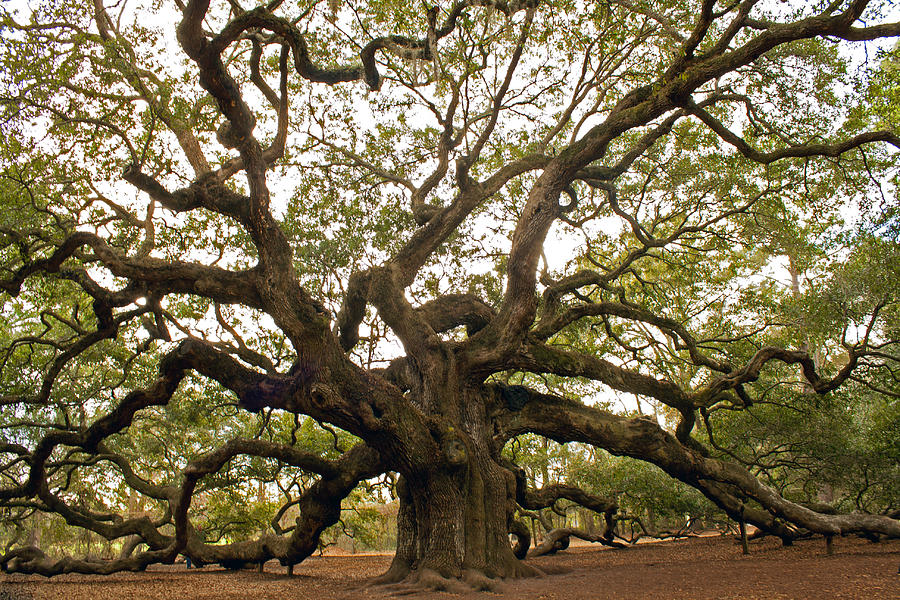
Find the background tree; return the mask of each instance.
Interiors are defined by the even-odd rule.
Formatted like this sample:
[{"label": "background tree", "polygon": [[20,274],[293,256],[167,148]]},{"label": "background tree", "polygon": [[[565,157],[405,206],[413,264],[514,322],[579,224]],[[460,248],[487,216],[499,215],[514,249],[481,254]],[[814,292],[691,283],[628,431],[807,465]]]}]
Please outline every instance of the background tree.
[{"label": "background tree", "polygon": [[[894,84],[896,72],[864,57],[864,45],[900,34],[887,2],[697,2],[462,1],[422,7],[413,3],[270,2],[261,6],[177,0],[145,10],[55,0],[3,11],[2,126],[2,489],[3,517],[23,530],[37,512],[109,540],[130,540],[117,560],[52,558],[22,535],[13,535],[1,563],[23,573],[111,572],[189,556],[196,562],[238,566],[274,558],[292,565],[309,555],[358,483],[397,472],[397,553],[385,581],[405,580],[440,587],[459,577],[476,586],[533,572],[509,546],[508,533],[528,537],[516,515],[570,501],[610,516],[600,538],[611,542],[617,502],[542,474],[536,490],[502,448],[525,433],[641,459],[702,493],[722,510],[788,542],[802,534],[900,536],[900,522],[879,513],[894,506],[888,488],[867,486],[853,506],[869,512],[826,514],[800,504],[818,489],[799,489],[784,473],[830,454],[783,441],[803,432],[765,433],[788,415],[801,414],[855,434],[872,456],[889,443],[897,391],[897,242],[884,223],[896,198],[896,148],[890,100],[869,111],[863,103]],[[612,411],[613,395],[653,408],[656,418]],[[262,512],[218,518],[256,490]],[[871,464],[885,482],[891,465]],[[856,484],[832,481],[843,495]]]}]

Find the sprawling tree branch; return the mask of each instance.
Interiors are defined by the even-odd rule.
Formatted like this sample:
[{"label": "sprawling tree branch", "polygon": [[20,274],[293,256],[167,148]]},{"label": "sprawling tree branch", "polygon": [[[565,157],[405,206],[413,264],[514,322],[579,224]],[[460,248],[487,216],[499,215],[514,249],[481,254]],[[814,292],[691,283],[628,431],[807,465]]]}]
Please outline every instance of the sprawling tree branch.
[{"label": "sprawling tree branch", "polygon": [[[730,486],[759,504],[772,515],[814,532],[826,535],[837,535],[871,530],[892,537],[900,537],[900,522],[885,516],[859,514],[825,515],[786,500],[747,471],[743,467],[705,456],[685,446],[650,419],[622,417],[566,399],[543,394],[532,394],[531,398],[520,411],[511,412],[501,417],[503,440],[525,432],[539,433],[562,443],[576,441],[592,444],[616,455],[625,455],[653,463],[670,475],[698,488],[728,511],[734,508],[725,503],[720,486]],[[764,529],[771,519],[766,519],[756,524]]]},{"label": "sprawling tree branch", "polygon": [[[805,533],[900,536],[898,521],[882,515],[821,513],[785,498],[742,466],[726,462],[691,435],[697,417],[724,408],[745,416],[790,386],[804,391],[796,405],[851,385],[890,398],[896,381],[895,294],[847,255],[870,244],[887,281],[894,272],[880,221],[834,252],[812,248],[832,225],[809,231],[789,203],[815,214],[821,196],[839,185],[867,192],[890,171],[868,161],[825,172],[814,159],[840,157],[874,144],[900,147],[895,131],[853,129],[870,115],[856,114],[841,137],[827,124],[806,135],[812,116],[788,117],[783,135],[754,112],[754,97],[813,58],[790,53],[806,39],[862,41],[900,34],[900,23],[861,25],[868,1],[834,2],[817,13],[783,24],[762,19],[758,0],[702,1],[695,11],[615,1],[561,23],[539,17],[539,1],[460,0],[442,9],[358,6],[351,25],[313,5],[304,10],[274,2],[248,10],[203,0],[181,1],[177,41],[192,63],[169,78],[141,68],[141,24],[132,37],[98,0],[72,23],[10,25],[38,59],[46,42],[55,48],[51,58],[34,66],[9,51],[13,72],[0,83],[0,133],[9,143],[0,174],[3,317],[0,404],[0,505],[18,526],[42,512],[125,547],[118,560],[53,559],[17,534],[0,563],[6,569],[47,575],[135,570],[185,554],[196,562],[237,567],[275,558],[291,566],[311,554],[323,530],[340,519],[342,502],[360,482],[389,471],[399,473],[398,551],[388,580],[519,576],[530,535],[516,517],[569,501],[604,515],[606,529],[598,535],[565,527],[550,531],[542,551],[556,548],[573,535],[614,545],[616,502],[567,483],[532,489],[499,452],[511,437],[530,432],[562,443],[580,442],[648,462],[697,489],[730,516],[788,540]],[[277,482],[286,498],[268,533],[226,544],[205,543],[197,516],[202,494],[242,459],[302,473],[289,481],[238,467],[240,481]],[[672,408],[681,416],[673,434],[649,418],[626,418],[531,388],[539,376],[554,390],[558,379],[582,379]],[[832,288],[816,332],[806,322],[795,255],[806,252]],[[137,424],[165,405],[185,427],[197,416],[177,416],[181,401],[213,421],[208,439],[183,441]],[[739,293],[787,252],[796,291],[786,309],[776,291],[748,300]],[[588,241],[556,268],[546,256],[548,237],[558,221]],[[297,434],[315,420],[333,436],[334,448],[354,446],[334,460],[307,449]],[[115,502],[84,491],[104,468],[127,489]],[[720,116],[733,101],[746,105],[754,138]],[[361,360],[360,333],[370,305],[378,311]],[[217,411],[227,412],[238,438],[221,442]],[[596,340],[565,340],[593,323]],[[134,494],[147,499],[154,510],[131,506]],[[281,519],[297,507],[296,525],[282,527]],[[142,435],[155,455],[142,464]],[[502,374],[523,385],[485,383]],[[773,315],[749,315],[755,301]],[[128,199],[119,178],[140,192]],[[322,150],[337,161],[309,159]],[[774,374],[797,370],[786,384]],[[508,531],[520,540],[513,555]]]}]

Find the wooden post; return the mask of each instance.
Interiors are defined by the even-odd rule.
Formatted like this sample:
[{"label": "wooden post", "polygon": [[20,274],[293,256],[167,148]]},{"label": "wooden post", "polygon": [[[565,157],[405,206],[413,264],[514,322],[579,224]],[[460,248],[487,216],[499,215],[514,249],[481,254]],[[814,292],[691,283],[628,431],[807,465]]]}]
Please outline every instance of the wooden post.
[{"label": "wooden post", "polygon": [[745,521],[744,518],[744,506],[742,502],[740,509],[740,514],[739,527],[741,539],[742,552],[745,556],[750,554]]},{"label": "wooden post", "polygon": [[834,555],[833,535],[825,535],[826,547],[826,555]]},{"label": "wooden post", "polygon": [[258,565],[258,573],[262,574],[263,572],[264,574],[264,562],[260,562]]},{"label": "wooden post", "polygon": [[292,563],[287,566],[287,576],[289,577],[293,577],[294,568],[294,564]]}]

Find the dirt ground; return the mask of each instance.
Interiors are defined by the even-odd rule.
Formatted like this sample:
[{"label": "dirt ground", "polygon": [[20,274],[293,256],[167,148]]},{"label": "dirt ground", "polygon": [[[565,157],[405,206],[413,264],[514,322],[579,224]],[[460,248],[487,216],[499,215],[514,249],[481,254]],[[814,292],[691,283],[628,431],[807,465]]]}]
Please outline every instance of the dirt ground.
[{"label": "dirt ground", "polygon": [[[733,538],[706,537],[671,542],[642,544],[621,551],[585,546],[574,547],[557,555],[528,560],[549,574],[541,577],[503,583],[496,591],[457,595],[444,592],[416,593],[404,597],[489,600],[495,598],[580,600],[587,599],[749,599],[856,598],[897,600],[900,596],[900,540],[873,544],[857,538],[835,539],[834,554],[828,557],[823,539],[802,541],[786,549],[773,539],[751,542],[751,555],[743,556]],[[391,556],[378,555],[312,557],[296,567],[294,578],[287,578],[284,568],[274,562],[267,564],[262,575],[255,570],[232,572],[210,567],[187,571],[184,565],[156,566],[143,573],[125,573],[108,576],[65,575],[48,580],[37,576],[0,575],[0,600],[109,600],[193,598],[207,600],[270,599],[277,600],[312,599],[389,598],[405,590],[366,586],[367,580],[386,570]]]}]

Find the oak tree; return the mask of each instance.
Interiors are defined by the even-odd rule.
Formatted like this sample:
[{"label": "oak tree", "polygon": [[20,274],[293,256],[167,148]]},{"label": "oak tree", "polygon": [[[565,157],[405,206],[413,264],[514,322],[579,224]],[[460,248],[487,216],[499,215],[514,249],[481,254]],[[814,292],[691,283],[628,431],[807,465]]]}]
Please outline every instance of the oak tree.
[{"label": "oak tree", "polygon": [[[2,286],[0,504],[7,524],[43,513],[127,547],[111,560],[48,556],[34,539],[16,536],[1,559],[5,569],[37,573],[109,573],[190,556],[194,562],[236,566],[276,559],[290,566],[308,557],[357,484],[395,472],[399,506],[396,556],[383,579],[442,587],[459,578],[478,588],[535,571],[523,561],[529,532],[516,515],[567,500],[607,516],[599,540],[614,544],[616,501],[567,484],[532,487],[503,447],[525,433],[647,461],[696,489],[726,513],[787,541],[806,534],[900,536],[900,521],[874,511],[830,514],[791,500],[756,476],[767,455],[764,429],[739,448],[734,416],[761,410],[772,427],[798,406],[811,415],[833,395],[860,389],[885,406],[897,400],[898,280],[895,101],[877,90],[897,90],[896,75],[879,54],[900,31],[889,1],[839,0],[792,3],[758,0],[639,1],[471,0],[438,3],[172,0],[138,8],[122,3],[48,0],[2,11],[0,282]],[[281,486],[277,516],[264,532],[204,530],[199,509],[213,509],[207,494],[240,481]],[[615,410],[613,398],[633,403],[630,415]],[[315,421],[320,443],[301,433]]]}]

